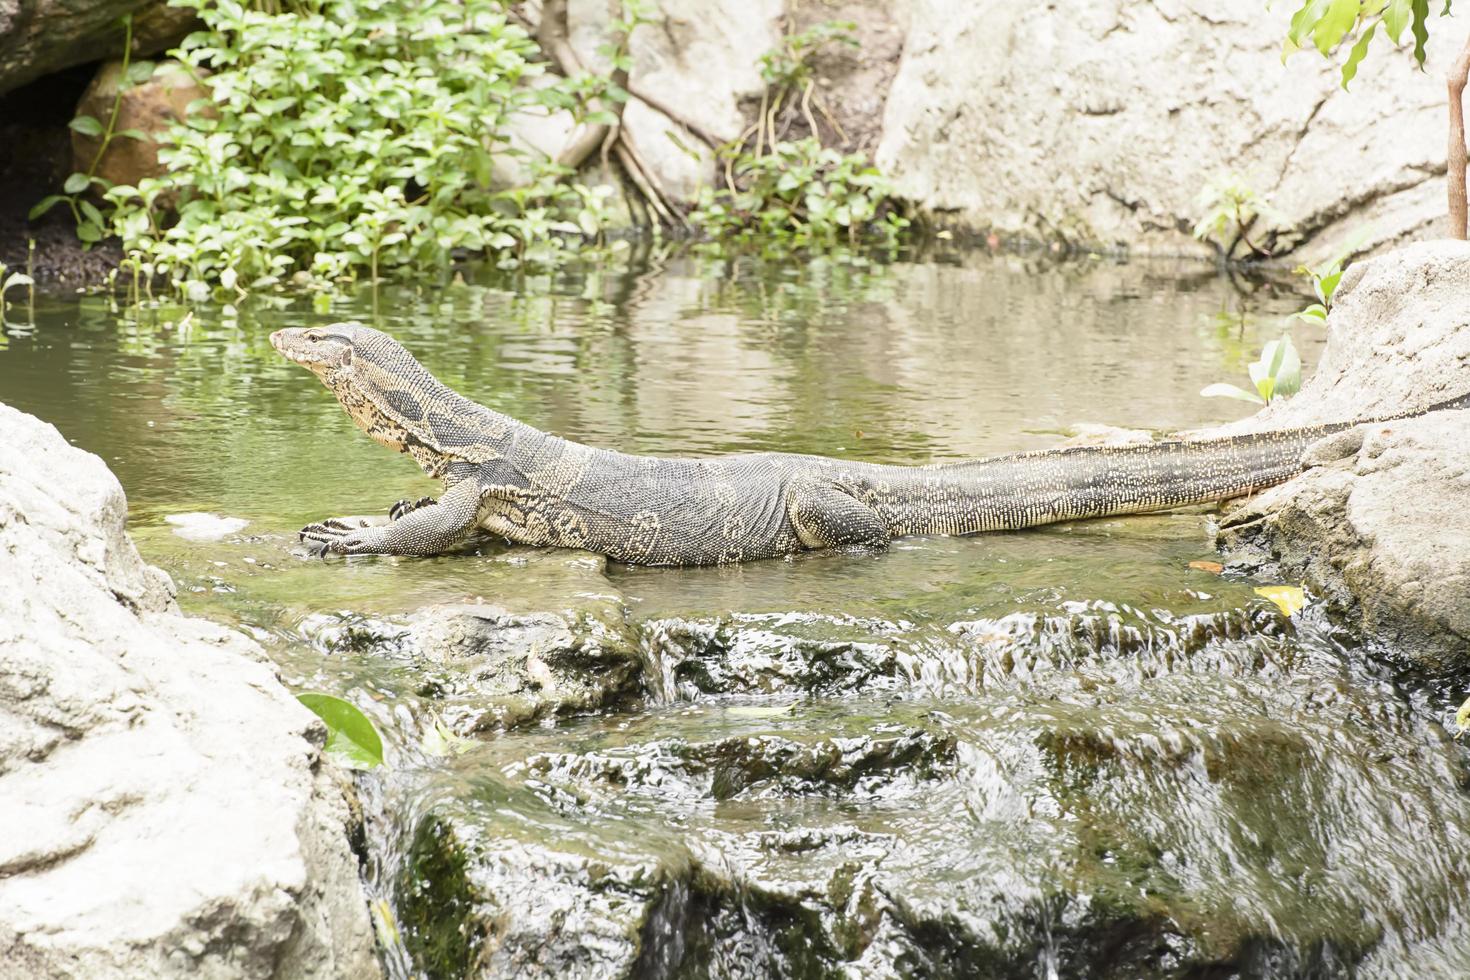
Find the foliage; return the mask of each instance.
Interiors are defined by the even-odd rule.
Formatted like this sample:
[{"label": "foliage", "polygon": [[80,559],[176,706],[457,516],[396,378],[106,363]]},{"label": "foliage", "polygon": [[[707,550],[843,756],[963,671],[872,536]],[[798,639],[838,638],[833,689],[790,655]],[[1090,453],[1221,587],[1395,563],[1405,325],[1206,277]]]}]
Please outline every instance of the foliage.
[{"label": "foliage", "polygon": [[[833,131],[843,134],[839,125],[814,94],[815,82],[810,56],[829,42],[857,46],[853,22],[827,21],[785,36],[776,48],[760,57],[758,64],[766,86],[755,124],[738,140],[719,149],[718,155],[724,164],[725,188],[704,188],[688,220],[703,234],[724,242],[749,243],[761,238],[781,247],[806,247],[872,241],[891,246],[910,222],[896,210],[890,183],[865,157],[824,146],[812,107],[826,117]],[[785,139],[799,108],[810,134],[798,139]],[[784,120],[777,122],[784,105]]]},{"label": "foliage", "polygon": [[563,181],[564,170],[533,160],[533,177],[525,186],[494,187],[495,160],[508,152],[506,123],[513,112],[580,102],[581,95],[564,87],[524,84],[545,70],[533,41],[490,0],[340,0],[278,13],[247,9],[235,0],[172,0],[197,10],[206,28],[185,39],[178,54],[212,91],[215,113],[193,113],[159,142],[169,174],[107,192],[118,208],[112,224],[135,271],[165,276],[192,298],[206,297],[215,284],[235,292],[272,286],[289,277],[320,283],[396,268],[441,268],[456,250],[487,250],[514,264],[554,261],[565,249],[564,236],[596,235],[606,208]]},{"label": "foliage", "polygon": [[769,153],[758,155],[748,151],[735,152],[732,158],[735,188],[703,190],[690,219],[695,226],[716,239],[747,243],[759,236],[772,238],[796,246],[833,244],[841,240],[852,243],[865,238],[891,244],[910,222],[890,206],[891,188],[886,178],[860,154],[843,154],[811,137],[775,144]]},{"label": "foliage", "polygon": [[1295,271],[1311,280],[1318,301],[1292,315],[1296,319],[1318,323],[1325,321],[1349,257],[1357,251],[1370,234],[1369,230],[1364,230],[1356,234],[1351,241],[1331,257],[1315,266],[1299,266]]},{"label": "foliage", "polygon": [[5,312],[7,304],[5,298],[6,293],[13,288],[28,287],[31,292],[32,304],[34,295],[34,280],[30,275],[19,272],[14,272],[7,275],[7,267],[4,263],[0,263],[0,325],[6,322]]},{"label": "foliage", "polygon": [[59,203],[67,203],[75,219],[78,238],[89,247],[107,236],[110,225],[108,217],[87,195],[95,187],[104,192],[112,188],[110,182],[97,175],[98,168],[111,143],[117,139],[148,140],[147,134],[135,129],[116,131],[116,125],[122,98],[128,89],[151,79],[156,66],[152,61],[132,62],[132,14],[128,13],[121,20],[125,35],[121,69],[109,117],[105,125],[93,116],[82,114],[75,117],[68,124],[71,129],[85,136],[101,138],[87,172],[73,172],[64,182],[62,194],[46,196],[31,209],[28,218],[33,221]]},{"label": "foliage", "polygon": [[1216,245],[1227,259],[1231,258],[1239,244],[1244,243],[1253,255],[1267,256],[1270,252],[1250,241],[1249,231],[1260,217],[1280,225],[1286,219],[1238,173],[1218,176],[1209,182],[1199,195],[1198,204],[1204,213],[1193,229],[1193,235],[1197,240],[1211,242]]},{"label": "foliage", "polygon": [[1212,384],[1202,389],[1201,395],[1209,397],[1228,397],[1268,406],[1275,398],[1288,397],[1300,389],[1301,381],[1301,362],[1289,336],[1284,334],[1280,339],[1266,343],[1259,359],[1247,367],[1255,391],[1248,391],[1227,383]]},{"label": "foliage", "polygon": [[850,21],[827,21],[812,26],[803,31],[784,36],[776,48],[761,56],[758,62],[762,78],[767,85],[775,89],[803,89],[812,79],[811,55],[828,43],[838,43],[857,48],[859,43],[854,35],[856,24]]},{"label": "foliage", "polygon": [[[1326,58],[1347,39],[1354,40],[1341,70],[1342,84],[1345,89],[1356,75],[1359,66],[1380,27],[1393,45],[1398,46],[1407,27],[1414,38],[1414,56],[1421,69],[1425,63],[1431,0],[1305,0],[1292,18],[1283,47],[1282,60],[1311,43]],[[1444,0],[1439,16],[1450,15],[1452,0]]]},{"label": "foliage", "polygon": [[357,769],[372,769],[382,764],[384,758],[381,737],[369,719],[351,702],[329,695],[317,693],[304,693],[297,696],[299,701],[319,717],[327,727],[328,737],[324,751],[342,766]]}]

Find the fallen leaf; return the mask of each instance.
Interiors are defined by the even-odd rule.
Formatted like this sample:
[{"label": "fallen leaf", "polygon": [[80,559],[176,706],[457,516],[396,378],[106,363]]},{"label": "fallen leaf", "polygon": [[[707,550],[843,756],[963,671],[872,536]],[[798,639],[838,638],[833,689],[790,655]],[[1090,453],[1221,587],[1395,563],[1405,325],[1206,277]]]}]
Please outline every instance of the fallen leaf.
[{"label": "fallen leaf", "polygon": [[1218,575],[1223,572],[1223,564],[1212,561],[1197,560],[1188,562],[1188,567],[1192,569],[1196,569]]},{"label": "fallen leaf", "polygon": [[1269,600],[1279,608],[1283,614],[1290,617],[1306,606],[1306,596],[1303,588],[1292,586],[1282,585],[1274,586],[1258,587],[1254,589],[1255,593]]},{"label": "fallen leaf", "polygon": [[1457,738],[1468,729],[1470,729],[1470,699],[1467,699],[1458,710],[1455,719],[1456,724],[1459,730],[1455,733]]}]

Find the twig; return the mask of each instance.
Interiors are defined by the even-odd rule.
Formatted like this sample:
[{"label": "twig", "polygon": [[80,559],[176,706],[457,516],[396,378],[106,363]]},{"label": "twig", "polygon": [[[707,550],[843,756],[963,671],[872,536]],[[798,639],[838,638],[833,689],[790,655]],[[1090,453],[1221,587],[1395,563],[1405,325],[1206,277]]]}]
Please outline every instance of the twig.
[{"label": "twig", "polygon": [[820,134],[814,117],[811,112],[811,96],[815,83],[815,79],[808,79],[801,102],[801,109],[809,128],[811,136],[815,138],[820,142]]},{"label": "twig", "polygon": [[1467,199],[1466,178],[1467,156],[1464,121],[1463,94],[1470,76],[1470,39],[1467,39],[1448,76],[1449,140],[1447,159],[1447,189],[1450,237],[1463,240],[1467,237]]}]

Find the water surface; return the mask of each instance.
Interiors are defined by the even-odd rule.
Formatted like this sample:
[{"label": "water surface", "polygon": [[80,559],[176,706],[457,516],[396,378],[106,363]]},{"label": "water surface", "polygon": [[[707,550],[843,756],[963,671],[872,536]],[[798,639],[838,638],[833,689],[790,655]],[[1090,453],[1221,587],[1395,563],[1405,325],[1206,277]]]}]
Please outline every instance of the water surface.
[{"label": "water surface", "polygon": [[[1244,405],[1198,397],[1205,383],[1235,380],[1302,298],[1276,286],[1233,283],[1197,266],[1089,261],[1060,264],[966,252],[884,264],[842,259],[763,262],[647,253],[544,277],[470,268],[459,282],[356,293],[320,309],[307,298],[195,309],[120,310],[100,296],[41,297],[35,325],[6,329],[0,352],[0,399],[40,416],[107,461],[127,489],[139,548],[176,579],[184,608],[240,626],[264,642],[292,684],[353,696],[386,732],[395,768],[361,783],[372,819],[371,882],[399,930],[388,959],[394,973],[508,972],[534,960],[550,973],[626,969],[644,975],[1099,975],[1105,962],[1136,975],[1375,975],[1454,973],[1465,965],[1465,763],[1438,723],[1450,694],[1412,683],[1339,634],[1315,607],[1290,622],[1251,591],[1259,582],[1188,567],[1213,555],[1207,511],[1083,523],[969,539],[909,538],[885,553],[837,553],[714,569],[637,569],[495,543],[439,559],[316,560],[295,542],[295,528],[328,515],[371,513],[436,490],[408,461],[368,441],[314,378],[269,349],[272,329],[355,318],[393,333],[445,383],[497,410],[573,440],[637,453],[694,455],[771,449],[916,464],[1056,445],[1081,422],[1177,430],[1240,417]],[[632,679],[595,709],[542,712],[550,687],[512,689],[492,641],[461,642],[451,657],[424,638],[425,608],[466,603],[561,618],[579,657],[595,648]],[[213,541],[185,538],[166,518],[194,511],[247,521]],[[1322,344],[1320,330],[1297,324],[1292,333],[1310,371]],[[447,754],[424,749],[435,724],[471,739]]]}]

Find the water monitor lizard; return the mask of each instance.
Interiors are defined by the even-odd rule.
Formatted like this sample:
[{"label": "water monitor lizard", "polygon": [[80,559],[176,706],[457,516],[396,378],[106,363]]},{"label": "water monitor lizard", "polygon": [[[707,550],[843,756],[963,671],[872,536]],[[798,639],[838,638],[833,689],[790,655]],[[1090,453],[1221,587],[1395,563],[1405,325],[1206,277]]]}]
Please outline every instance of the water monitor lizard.
[{"label": "water monitor lizard", "polygon": [[[882,546],[895,537],[926,534],[953,535],[1015,529],[1068,520],[1151,511],[1239,496],[1284,481],[1302,470],[1302,452],[1317,440],[1360,424],[1352,422],[1218,438],[1045,450],[979,460],[913,467],[854,462],[809,455],[760,453],[693,459],[634,456],[566,441],[474,403],[440,383],[393,338],[357,323],[279,330],[270,337],[278,352],[313,371],[371,439],[412,457],[427,474],[445,483],[443,496],[392,505],[387,523],[340,517],[308,525],[299,534],[326,553],[428,556],[451,550],[480,529],[528,545],[582,548],[634,565],[702,565],[777,557],[804,550],[846,545]],[[1470,396],[1436,408],[1470,406]]]}]

